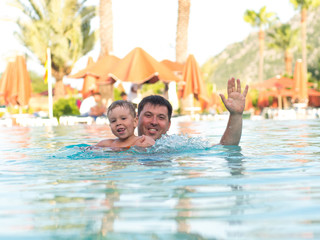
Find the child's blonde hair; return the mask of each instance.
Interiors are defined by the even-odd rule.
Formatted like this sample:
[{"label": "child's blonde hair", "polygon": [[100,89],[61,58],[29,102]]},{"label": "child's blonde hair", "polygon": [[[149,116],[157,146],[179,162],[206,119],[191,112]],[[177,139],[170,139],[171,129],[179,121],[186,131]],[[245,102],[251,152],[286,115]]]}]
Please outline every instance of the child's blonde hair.
[{"label": "child's blonde hair", "polygon": [[136,117],[136,113],[135,108],[132,103],[125,100],[116,100],[118,101],[114,101],[108,108],[107,112],[107,116],[109,116],[109,114],[111,111],[117,107],[122,107],[128,109],[129,109],[130,113],[133,117],[134,118]]}]

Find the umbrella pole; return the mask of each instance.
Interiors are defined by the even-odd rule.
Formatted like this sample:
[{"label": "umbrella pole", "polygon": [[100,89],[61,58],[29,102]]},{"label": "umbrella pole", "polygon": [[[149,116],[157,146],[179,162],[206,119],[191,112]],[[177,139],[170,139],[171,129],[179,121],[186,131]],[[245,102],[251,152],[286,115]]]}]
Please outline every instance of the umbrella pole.
[{"label": "umbrella pole", "polygon": [[281,109],[282,109],[282,96],[280,96],[282,95],[278,96],[278,108]]},{"label": "umbrella pole", "polygon": [[51,57],[50,48],[47,48],[48,67],[48,81],[47,79],[48,85],[48,96],[49,118],[52,119],[53,117],[53,104],[52,89],[52,85],[51,68]]}]

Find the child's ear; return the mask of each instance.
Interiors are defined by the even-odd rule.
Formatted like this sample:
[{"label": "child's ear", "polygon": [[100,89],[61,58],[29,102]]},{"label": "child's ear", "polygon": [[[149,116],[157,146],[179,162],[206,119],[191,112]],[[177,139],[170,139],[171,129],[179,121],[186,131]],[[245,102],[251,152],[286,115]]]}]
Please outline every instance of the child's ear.
[{"label": "child's ear", "polygon": [[134,127],[136,128],[138,124],[138,117],[135,117],[134,120]]}]

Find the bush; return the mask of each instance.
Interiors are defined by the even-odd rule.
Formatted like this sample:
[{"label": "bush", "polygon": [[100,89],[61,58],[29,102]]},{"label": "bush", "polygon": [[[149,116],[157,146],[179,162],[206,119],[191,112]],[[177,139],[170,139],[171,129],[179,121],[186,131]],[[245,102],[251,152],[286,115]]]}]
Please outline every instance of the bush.
[{"label": "bush", "polygon": [[165,84],[163,82],[159,81],[158,82],[151,84],[144,84],[142,85],[141,94],[147,93],[150,94],[163,94],[165,89]]},{"label": "bush", "polygon": [[43,76],[41,76],[36,73],[31,71],[29,74],[31,80],[32,90],[33,93],[40,93],[44,92],[48,90],[48,84],[44,82]]},{"label": "bush", "polygon": [[66,99],[62,98],[60,99],[54,103],[53,108],[53,115],[59,119],[61,116],[66,115],[71,115],[75,116],[76,115],[80,115],[80,113],[76,103],[76,99],[74,98],[70,98]]},{"label": "bush", "polygon": [[113,90],[114,97],[114,101],[121,100],[122,100],[121,95],[121,93],[122,91],[114,87]]}]

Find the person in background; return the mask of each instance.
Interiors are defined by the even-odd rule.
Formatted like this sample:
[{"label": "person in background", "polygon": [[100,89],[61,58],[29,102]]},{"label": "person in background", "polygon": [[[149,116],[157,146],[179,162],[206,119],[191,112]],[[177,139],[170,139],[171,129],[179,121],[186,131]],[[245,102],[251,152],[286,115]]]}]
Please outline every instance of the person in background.
[{"label": "person in background", "polygon": [[121,95],[121,99],[127,101],[128,99],[128,97],[126,93],[125,92],[121,92],[120,97]]},{"label": "person in background", "polygon": [[[144,135],[149,136],[154,140],[158,139],[169,130],[171,124],[172,108],[171,104],[163,97],[156,95],[151,95],[142,99],[138,106],[138,136]],[[220,141],[220,145],[238,145],[240,141],[242,132],[242,116],[245,106],[245,100],[248,90],[248,85],[245,88],[242,94],[240,80],[235,81],[232,77],[228,82],[227,90],[228,94],[228,100],[222,93],[220,96],[225,106],[230,113],[228,123],[225,131]]]},{"label": "person in background", "polygon": [[135,136],[134,131],[137,126],[137,122],[138,122],[133,104],[127,101],[123,100],[119,100],[112,103],[108,108],[107,112],[107,116],[109,121],[109,125],[112,132],[117,138],[113,139],[106,139],[99,142],[92,147],[109,147],[114,150],[131,148],[129,147],[133,146],[144,147],[149,147],[155,144],[155,141],[151,137],[147,136]]},{"label": "person in background", "polygon": [[101,95],[99,92],[95,92],[90,96],[84,99],[81,104],[80,107],[79,111],[81,116],[86,117],[90,116],[96,119],[96,118],[100,116],[104,116],[104,115],[106,111],[106,107],[101,104]]}]

